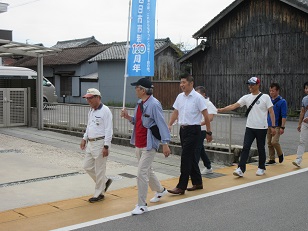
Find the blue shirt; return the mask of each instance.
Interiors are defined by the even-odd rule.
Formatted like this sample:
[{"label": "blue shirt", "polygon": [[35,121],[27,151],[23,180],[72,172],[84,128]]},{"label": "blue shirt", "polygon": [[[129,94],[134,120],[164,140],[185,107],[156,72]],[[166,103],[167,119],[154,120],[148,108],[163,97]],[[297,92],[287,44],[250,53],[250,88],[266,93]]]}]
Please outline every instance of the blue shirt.
[{"label": "blue shirt", "polygon": [[[147,133],[147,145],[146,149],[149,150],[154,149],[158,150],[160,141],[153,136],[151,131],[149,128],[155,125],[157,125],[158,126],[161,137],[161,141],[164,143],[169,143],[170,141],[170,132],[168,127],[164,119],[162,107],[160,102],[155,98],[151,95],[148,99],[148,100],[144,102],[143,107],[142,118],[142,123],[145,128],[148,128]],[[138,105],[138,104],[142,102],[140,98],[135,108],[131,123],[134,124],[134,128],[132,134],[130,142],[133,145],[135,145],[135,121]]]},{"label": "blue shirt", "polygon": [[271,100],[273,104],[273,108],[275,116],[275,125],[272,125],[271,120],[269,113],[268,114],[268,119],[267,117],[268,122],[268,126],[281,126],[281,119],[283,118],[287,118],[287,110],[288,112],[287,103],[285,99],[284,99],[279,95],[275,100],[271,99]]}]

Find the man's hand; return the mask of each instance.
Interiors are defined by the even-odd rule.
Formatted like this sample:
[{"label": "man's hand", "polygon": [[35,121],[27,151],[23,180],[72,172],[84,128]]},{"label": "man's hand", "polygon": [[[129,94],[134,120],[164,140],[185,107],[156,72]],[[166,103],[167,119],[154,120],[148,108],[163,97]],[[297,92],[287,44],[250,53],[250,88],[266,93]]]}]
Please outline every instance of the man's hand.
[{"label": "man's hand", "polygon": [[276,132],[275,128],[271,127],[271,134],[273,137],[276,133]]},{"label": "man's hand", "polygon": [[121,111],[121,117],[125,118],[126,120],[128,116],[128,113],[126,109],[127,108],[123,108]]},{"label": "man's hand", "polygon": [[211,142],[212,140],[212,134],[211,136],[207,134],[206,133],[206,138],[207,142]]},{"label": "man's hand", "polygon": [[170,149],[168,145],[169,144],[163,144],[163,155],[164,153],[165,157],[168,157],[170,153]]},{"label": "man's hand", "polygon": [[107,149],[104,147],[102,151],[102,153],[103,157],[107,157],[109,154],[109,149]]},{"label": "man's hand", "polygon": [[84,150],[86,146],[86,140],[82,139],[81,144],[80,142],[80,146],[81,150]]}]

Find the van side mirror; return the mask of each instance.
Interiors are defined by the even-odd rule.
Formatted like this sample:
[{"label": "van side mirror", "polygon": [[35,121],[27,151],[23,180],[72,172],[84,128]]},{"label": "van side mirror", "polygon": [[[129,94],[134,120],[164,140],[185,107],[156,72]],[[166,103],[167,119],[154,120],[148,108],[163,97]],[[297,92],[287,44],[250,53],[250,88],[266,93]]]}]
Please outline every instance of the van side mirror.
[{"label": "van side mirror", "polygon": [[49,82],[47,82],[43,85],[49,87],[51,86],[51,83]]}]

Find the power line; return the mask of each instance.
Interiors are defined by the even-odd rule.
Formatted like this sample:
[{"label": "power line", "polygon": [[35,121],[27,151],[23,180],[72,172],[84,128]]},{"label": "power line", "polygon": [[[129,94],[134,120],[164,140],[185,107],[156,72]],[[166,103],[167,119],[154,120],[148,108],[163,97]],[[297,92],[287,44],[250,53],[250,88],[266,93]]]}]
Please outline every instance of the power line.
[{"label": "power line", "polygon": [[14,8],[26,5],[36,2],[41,1],[43,0],[32,0],[34,1],[30,1],[23,3],[22,3],[18,5],[18,4],[13,6],[9,6],[9,8]]}]

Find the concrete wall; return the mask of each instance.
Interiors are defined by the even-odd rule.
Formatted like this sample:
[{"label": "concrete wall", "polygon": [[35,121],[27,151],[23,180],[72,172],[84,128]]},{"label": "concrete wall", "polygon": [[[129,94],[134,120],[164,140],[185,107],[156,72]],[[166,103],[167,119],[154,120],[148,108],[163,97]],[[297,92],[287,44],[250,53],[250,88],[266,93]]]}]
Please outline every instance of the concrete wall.
[{"label": "concrete wall", "polygon": [[[125,64],[124,60],[122,61],[116,61],[100,62],[98,63],[99,83],[100,90],[102,94],[102,102],[106,103],[109,102],[123,103],[124,82]],[[129,84],[135,82],[142,77],[128,77],[126,87],[126,98],[125,102],[131,104],[136,104],[138,99],[135,94],[135,88]]]}]

